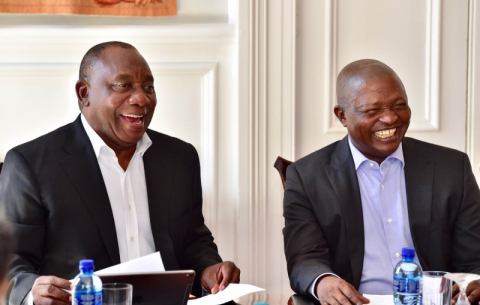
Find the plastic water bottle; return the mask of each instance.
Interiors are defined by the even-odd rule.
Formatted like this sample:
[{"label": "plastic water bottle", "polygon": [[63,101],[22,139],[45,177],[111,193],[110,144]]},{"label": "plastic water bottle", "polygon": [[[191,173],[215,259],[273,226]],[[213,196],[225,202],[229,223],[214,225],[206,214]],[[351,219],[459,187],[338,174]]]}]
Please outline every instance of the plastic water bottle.
[{"label": "plastic water bottle", "polygon": [[102,305],[102,281],[97,275],[93,274],[94,266],[93,260],[86,259],[79,262],[79,266],[80,272],[75,278],[73,282],[72,303],[74,305]]},{"label": "plastic water bottle", "polygon": [[422,268],[414,261],[415,253],[415,249],[411,248],[402,248],[402,260],[398,263],[394,269],[393,278],[393,293],[395,305],[422,305]]}]

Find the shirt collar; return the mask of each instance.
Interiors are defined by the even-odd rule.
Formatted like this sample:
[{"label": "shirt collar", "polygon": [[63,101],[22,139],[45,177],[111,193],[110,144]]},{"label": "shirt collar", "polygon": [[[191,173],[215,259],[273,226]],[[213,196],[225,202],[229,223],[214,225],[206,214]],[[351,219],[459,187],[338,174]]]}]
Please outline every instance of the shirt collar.
[{"label": "shirt collar", "polygon": [[[369,159],[362,154],[355,146],[351,141],[349,134],[348,137],[349,145],[355,165],[355,169],[358,170],[358,169],[362,163],[366,161],[370,161],[370,159]],[[404,168],[405,164],[403,152],[402,142],[400,144],[396,151],[389,155],[385,160],[391,159],[395,159],[399,160],[402,164],[402,168]]]},{"label": "shirt collar", "polygon": [[[106,147],[107,149],[111,150],[111,148],[107,146],[103,140],[94,130],[89,124],[83,114],[81,114],[81,120],[85,130],[90,140],[97,158],[99,157],[102,147]],[[152,144],[152,142],[146,132],[145,132],[139,142],[137,142],[135,154],[140,154],[142,157],[145,152]]]}]

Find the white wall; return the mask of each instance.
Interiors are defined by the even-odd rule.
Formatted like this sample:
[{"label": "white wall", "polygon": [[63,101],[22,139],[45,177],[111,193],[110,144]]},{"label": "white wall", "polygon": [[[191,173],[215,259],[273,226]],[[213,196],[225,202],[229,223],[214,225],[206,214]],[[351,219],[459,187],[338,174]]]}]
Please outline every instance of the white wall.
[{"label": "white wall", "polygon": [[242,270],[242,281],[260,285],[272,293],[290,293],[283,248],[282,188],[273,164],[278,154],[293,161],[346,135],[333,116],[335,76],[344,65],[359,58],[376,58],[384,61],[397,71],[405,84],[412,109],[412,123],[407,135],[465,151],[470,155],[475,173],[480,181],[480,143],[478,136],[480,117],[480,64],[479,23],[480,7],[476,1],[426,0],[390,1],[374,0],[179,0],[179,16],[163,18],[130,18],[71,16],[0,16],[0,162],[8,149],[71,121],[78,115],[74,87],[81,58],[88,48],[99,42],[117,39],[134,44],[149,62],[156,79],[158,104],[151,128],[179,137],[195,145],[201,156],[205,219],[213,232],[223,258],[235,261]]}]

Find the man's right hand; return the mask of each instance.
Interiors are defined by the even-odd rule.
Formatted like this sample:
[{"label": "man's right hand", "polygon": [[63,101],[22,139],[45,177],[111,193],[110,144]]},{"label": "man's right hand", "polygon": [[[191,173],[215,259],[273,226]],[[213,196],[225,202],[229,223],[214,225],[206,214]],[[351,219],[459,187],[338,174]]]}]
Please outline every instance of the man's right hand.
[{"label": "man's right hand", "polygon": [[362,296],[355,288],[345,281],[341,279],[334,276],[327,275],[319,279],[316,285],[315,289],[317,296],[319,300],[322,305],[346,305],[350,304],[359,305],[366,304],[370,303],[369,299]]},{"label": "man's right hand", "polygon": [[53,276],[39,276],[36,280],[32,288],[33,302],[36,305],[63,305],[71,303],[72,299],[71,294],[61,289],[71,290],[71,284],[68,280],[60,278]]}]

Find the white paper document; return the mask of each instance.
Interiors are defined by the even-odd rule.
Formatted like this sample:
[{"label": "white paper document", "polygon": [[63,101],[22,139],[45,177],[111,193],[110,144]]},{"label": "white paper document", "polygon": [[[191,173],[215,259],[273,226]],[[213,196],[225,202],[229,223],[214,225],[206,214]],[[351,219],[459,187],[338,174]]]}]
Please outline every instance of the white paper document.
[{"label": "white paper document", "polygon": [[126,274],[130,273],[153,272],[161,272],[165,271],[164,265],[159,252],[151,254],[132,260],[100,270],[94,273],[100,276],[101,275],[107,275]]},{"label": "white paper document", "polygon": [[371,302],[367,305],[394,305],[394,303],[393,294],[387,295],[374,295],[364,294],[363,296],[369,299],[370,301]]},{"label": "white paper document", "polygon": [[[116,265],[94,272],[97,276],[106,275],[127,274],[129,273],[152,272],[161,272],[165,271],[164,265],[159,252],[157,252],[127,262]],[[62,289],[67,292],[72,293],[71,290]],[[73,282],[72,278],[69,282]]]},{"label": "white paper document", "polygon": [[188,301],[187,305],[216,305],[225,303],[249,294],[266,290],[252,285],[246,284],[229,284],[223,291],[219,291],[217,294],[213,294],[196,299]]}]

